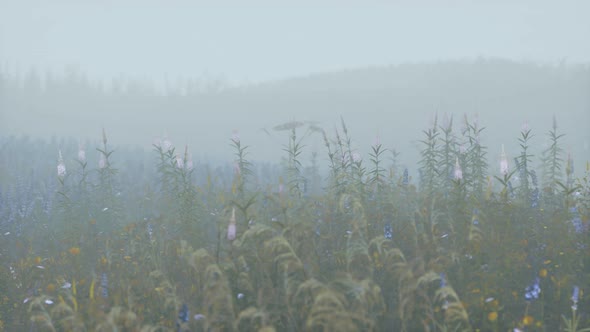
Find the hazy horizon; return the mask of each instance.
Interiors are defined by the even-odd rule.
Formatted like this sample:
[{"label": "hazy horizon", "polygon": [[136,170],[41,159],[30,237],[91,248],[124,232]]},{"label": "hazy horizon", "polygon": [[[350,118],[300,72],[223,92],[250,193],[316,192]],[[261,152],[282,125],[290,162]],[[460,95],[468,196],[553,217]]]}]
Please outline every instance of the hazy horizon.
[{"label": "hazy horizon", "polygon": [[66,0],[50,2],[30,1],[11,2],[0,0],[0,66],[24,73],[32,68],[59,74],[68,68],[76,68],[92,79],[107,81],[120,77],[143,78],[161,86],[192,78],[221,80],[235,85],[306,76],[311,74],[396,64],[496,57],[547,64],[572,63],[590,63],[590,44],[586,40],[590,33],[590,21],[584,19],[584,13],[590,12],[590,1],[551,2],[547,1],[499,2],[483,4],[463,1],[439,2],[432,1],[387,3],[378,1],[362,6],[353,1],[342,4],[330,1],[318,6],[311,2],[275,4],[267,1],[257,1],[248,6],[230,0],[221,3],[176,1],[127,2],[123,5],[110,1],[80,3]]}]

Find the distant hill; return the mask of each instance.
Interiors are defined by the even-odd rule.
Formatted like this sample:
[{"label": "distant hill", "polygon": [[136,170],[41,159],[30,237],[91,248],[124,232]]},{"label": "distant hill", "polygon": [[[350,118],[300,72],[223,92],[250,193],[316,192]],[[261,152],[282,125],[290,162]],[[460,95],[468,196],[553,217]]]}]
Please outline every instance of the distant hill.
[{"label": "distant hill", "polygon": [[[516,140],[523,122],[528,121],[536,136],[534,143],[539,150],[545,141],[545,133],[550,129],[552,116],[556,115],[559,127],[567,134],[564,142],[579,164],[590,158],[590,65],[543,65],[499,59],[448,61],[362,68],[293,78],[244,86],[201,91],[182,86],[164,95],[137,81],[119,81],[110,88],[86,78],[81,74],[72,74],[57,78],[44,79],[41,74],[17,76],[0,73],[0,110],[2,134],[28,134],[34,136],[48,137],[53,134],[80,137],[99,137],[101,127],[105,126],[114,143],[149,146],[154,137],[166,133],[178,146],[187,143],[196,156],[218,160],[231,160],[232,156],[227,143],[233,129],[238,129],[245,144],[251,145],[253,159],[280,160],[281,144],[288,142],[286,134],[270,130],[275,125],[291,120],[316,121],[331,134],[342,116],[350,129],[354,145],[365,154],[377,134],[385,145],[402,152],[402,158],[411,166],[417,159],[416,141],[422,138],[421,131],[427,127],[433,114],[454,114],[455,123],[460,123],[465,113],[472,119],[477,113],[482,125],[487,127],[483,138],[492,160],[499,154],[501,144],[505,144],[508,153],[514,156],[518,151]],[[307,139],[308,150],[317,150],[324,157],[323,142],[317,137]],[[269,129],[271,138],[264,132]]]}]

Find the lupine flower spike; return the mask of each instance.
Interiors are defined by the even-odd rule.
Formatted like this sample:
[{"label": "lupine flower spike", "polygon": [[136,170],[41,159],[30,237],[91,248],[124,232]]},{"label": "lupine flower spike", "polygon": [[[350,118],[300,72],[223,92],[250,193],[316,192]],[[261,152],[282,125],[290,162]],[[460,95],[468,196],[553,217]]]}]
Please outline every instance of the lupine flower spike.
[{"label": "lupine flower spike", "polygon": [[235,240],[236,236],[236,225],[235,212],[235,208],[232,208],[232,215],[230,219],[230,223],[229,223],[227,231],[227,238],[230,242],[231,241]]}]

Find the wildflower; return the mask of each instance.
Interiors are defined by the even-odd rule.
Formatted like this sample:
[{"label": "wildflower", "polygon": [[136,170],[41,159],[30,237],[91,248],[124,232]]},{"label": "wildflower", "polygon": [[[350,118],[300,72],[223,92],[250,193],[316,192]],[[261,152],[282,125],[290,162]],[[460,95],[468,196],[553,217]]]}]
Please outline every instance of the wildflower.
[{"label": "wildflower", "polygon": [[392,239],[393,231],[392,232],[392,227],[390,223],[389,223],[384,226],[384,237],[387,239]]},{"label": "wildflower", "polygon": [[532,325],[534,322],[534,318],[532,317],[533,316],[527,315],[523,317],[522,322],[523,325],[526,326]]},{"label": "wildflower", "polygon": [[81,144],[79,144],[78,157],[78,161],[81,163],[85,163],[86,161],[86,156],[84,148],[85,147]]},{"label": "wildflower", "polygon": [[59,156],[57,168],[57,173],[58,177],[63,179],[65,177],[66,173],[66,169],[65,164],[62,157],[61,150],[59,152]]},{"label": "wildflower", "polygon": [[501,159],[500,164],[500,173],[504,175],[507,175],[508,173],[508,162],[506,154],[504,149],[504,145],[502,145]]},{"label": "wildflower", "polygon": [[444,272],[442,272],[439,274],[440,280],[440,288],[442,288],[446,286],[447,284],[446,280],[446,276]]},{"label": "wildflower", "polygon": [[99,161],[98,165],[100,169],[104,169],[105,168],[107,163],[105,155],[102,153],[100,153]]},{"label": "wildflower", "polygon": [[473,213],[472,218],[472,224],[476,226],[479,225],[478,215],[476,209]]},{"label": "wildflower", "polygon": [[463,179],[463,175],[461,167],[459,163],[458,157],[457,156],[454,172],[454,179],[458,181]]},{"label": "wildflower", "polygon": [[68,251],[71,255],[75,256],[80,254],[80,248],[78,247],[72,247],[68,249]]},{"label": "wildflower", "polygon": [[185,304],[184,303],[179,311],[177,325],[179,328],[182,323],[185,323],[189,321],[190,314],[189,313],[188,306]]},{"label": "wildflower", "polygon": [[233,208],[232,211],[232,215],[230,219],[230,222],[228,226],[227,233],[227,238],[230,242],[231,241],[235,240],[236,236],[236,225],[235,212],[235,208]]},{"label": "wildflower", "polygon": [[585,227],[581,219],[579,212],[578,212],[576,207],[572,207],[570,210],[571,215],[572,213],[572,218],[571,223],[574,229],[575,233],[581,234],[585,231]]},{"label": "wildflower", "polygon": [[184,167],[184,163],[183,158],[179,155],[181,154],[177,154],[176,157],[176,165],[178,169],[183,169]]},{"label": "wildflower", "polygon": [[534,188],[532,192],[531,193],[531,207],[534,208],[538,207],[540,199],[540,192],[538,188]]},{"label": "wildflower", "polygon": [[495,311],[488,313],[487,317],[490,322],[494,322],[496,321],[498,317],[498,313]]},{"label": "wildflower", "polygon": [[164,139],[161,143],[161,147],[164,152],[167,152],[171,150],[172,148],[172,144],[170,140],[166,137],[164,137]]},{"label": "wildflower", "polygon": [[46,290],[48,293],[52,293],[54,292],[56,288],[55,284],[51,283],[46,286]]},{"label": "wildflower", "polygon": [[362,160],[362,158],[360,154],[356,152],[353,152],[351,158],[352,158],[351,160],[355,163],[360,163]]},{"label": "wildflower", "polygon": [[572,308],[573,311],[577,310],[577,305],[579,298],[579,287],[574,285],[571,299],[573,303]]},{"label": "wildflower", "polygon": [[236,144],[240,143],[240,137],[237,130],[234,130],[232,133],[231,140]]},{"label": "wildflower", "polygon": [[538,299],[539,295],[541,291],[540,284],[539,286],[540,281],[539,277],[536,277],[535,280],[532,285],[529,285],[525,290],[525,298],[528,302],[533,300]]},{"label": "wildflower", "polygon": [[107,298],[108,296],[108,278],[106,272],[103,272],[101,276],[100,286],[101,290],[101,295],[103,298]]},{"label": "wildflower", "polygon": [[153,234],[153,228],[152,224],[148,223],[147,226],[147,231],[150,242],[153,242],[154,241]]},{"label": "wildflower", "polygon": [[544,269],[544,268],[539,271],[539,276],[543,278],[545,278],[546,277],[548,273],[547,269]]}]

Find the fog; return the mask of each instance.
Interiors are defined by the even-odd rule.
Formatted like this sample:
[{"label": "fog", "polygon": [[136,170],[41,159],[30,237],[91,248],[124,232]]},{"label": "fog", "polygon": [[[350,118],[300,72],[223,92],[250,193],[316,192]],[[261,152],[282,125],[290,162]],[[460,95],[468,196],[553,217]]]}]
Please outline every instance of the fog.
[{"label": "fog", "polygon": [[[533,128],[535,150],[541,150],[555,114],[560,130],[565,133],[564,149],[572,153],[579,167],[589,158],[590,127],[590,22],[583,17],[590,9],[588,1],[523,1],[516,3],[505,1],[481,4],[464,1],[441,2],[373,2],[367,6],[354,2],[324,2],[321,6],[308,1],[278,4],[258,0],[247,6],[237,2],[128,1],[123,4],[113,1],[0,1],[0,135],[23,135],[48,139],[53,136],[98,141],[103,127],[114,145],[135,145],[149,149],[156,138],[166,136],[177,146],[188,145],[195,158],[224,163],[233,159],[228,144],[232,132],[238,131],[244,143],[251,146],[252,159],[279,162],[288,133],[275,131],[271,128],[289,121],[308,121],[324,128],[330,136],[342,117],[349,127],[355,148],[366,154],[377,135],[387,148],[399,150],[403,162],[413,168],[418,157],[418,142],[434,117],[454,116],[457,131],[465,114],[486,127],[482,138],[493,162],[498,157],[502,143],[514,157],[518,152],[517,138],[524,121]],[[311,135],[305,139],[306,151],[325,154],[321,136]]]}]

